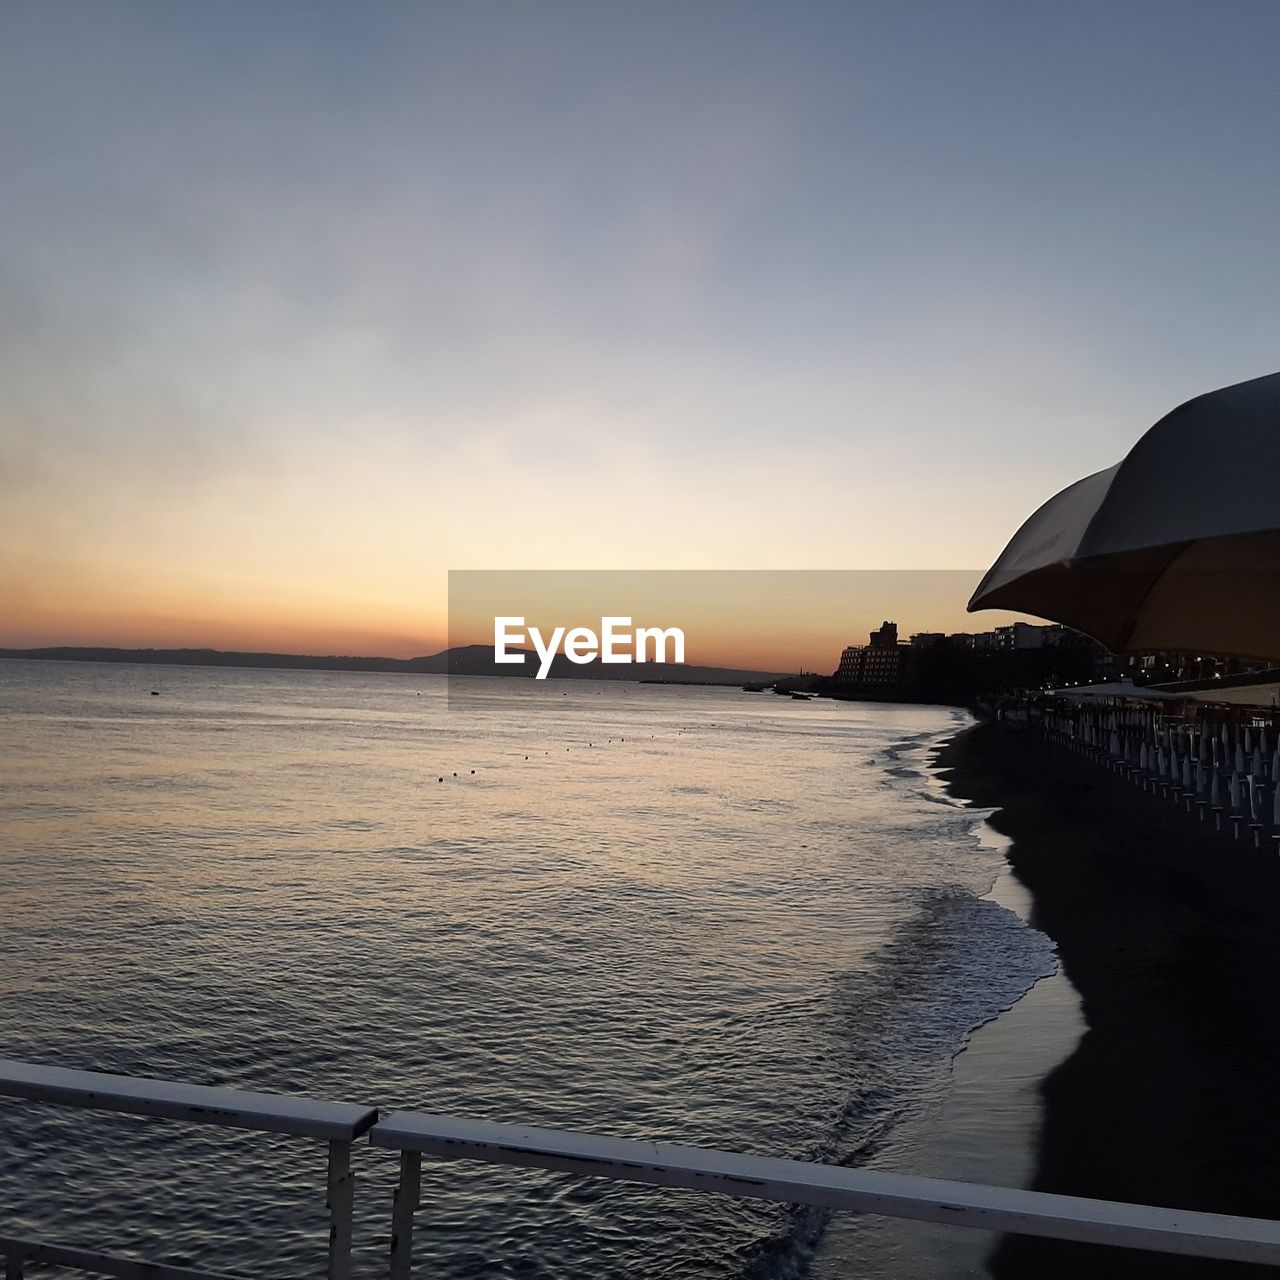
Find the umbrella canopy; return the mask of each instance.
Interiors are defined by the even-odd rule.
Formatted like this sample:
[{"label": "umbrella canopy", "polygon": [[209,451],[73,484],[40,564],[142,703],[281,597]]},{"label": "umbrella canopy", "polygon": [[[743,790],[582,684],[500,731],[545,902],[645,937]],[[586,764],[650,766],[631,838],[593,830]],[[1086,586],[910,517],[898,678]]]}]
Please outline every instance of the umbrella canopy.
[{"label": "umbrella canopy", "polygon": [[1024,523],[974,593],[968,609],[1000,608],[1036,615],[1082,631],[1118,654],[1170,650],[1259,658],[1280,658],[1280,499],[1274,481],[1280,470],[1280,373],[1198,396],[1159,420],[1116,466],[1080,480],[1049,500]]}]

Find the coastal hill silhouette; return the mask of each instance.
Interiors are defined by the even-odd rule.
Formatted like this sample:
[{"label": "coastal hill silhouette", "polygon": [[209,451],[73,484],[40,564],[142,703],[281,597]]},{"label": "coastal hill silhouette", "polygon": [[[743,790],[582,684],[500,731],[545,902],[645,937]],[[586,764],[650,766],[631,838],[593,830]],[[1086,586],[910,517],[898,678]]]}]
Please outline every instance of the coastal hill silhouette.
[{"label": "coastal hill silhouette", "polygon": [[[86,646],[64,646],[24,649],[0,648],[0,658],[35,660],[303,670],[320,670],[533,678],[540,664],[533,650],[509,649],[509,653],[525,653],[525,664],[497,664],[489,645],[456,646],[431,655],[405,659],[381,657],[228,651],[206,648],[151,649]],[[670,663],[576,664],[557,653],[549,674],[551,678],[726,684],[773,681],[788,673]]]}]

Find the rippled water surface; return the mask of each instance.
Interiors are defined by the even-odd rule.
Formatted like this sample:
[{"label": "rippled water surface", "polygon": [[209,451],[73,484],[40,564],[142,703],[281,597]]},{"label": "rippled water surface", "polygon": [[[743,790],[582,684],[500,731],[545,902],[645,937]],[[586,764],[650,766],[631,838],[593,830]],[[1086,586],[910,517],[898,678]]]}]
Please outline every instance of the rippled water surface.
[{"label": "rippled water surface", "polygon": [[[935,1096],[964,1037],[1046,970],[1045,940],[983,895],[1000,858],[974,838],[975,813],[955,806],[924,772],[928,748],[964,720],[945,708],[795,701],[734,690],[480,680],[393,676],[0,661],[0,1056],[832,1161],[865,1157],[898,1118]],[[321,1144],[0,1101],[0,1233],[32,1234],[262,1277],[322,1275],[326,1228]],[[822,1216],[771,1205],[457,1163],[425,1168],[417,1254],[431,1277],[766,1277],[802,1275],[822,1233]],[[358,1150],[358,1272],[383,1274],[394,1159]]]}]

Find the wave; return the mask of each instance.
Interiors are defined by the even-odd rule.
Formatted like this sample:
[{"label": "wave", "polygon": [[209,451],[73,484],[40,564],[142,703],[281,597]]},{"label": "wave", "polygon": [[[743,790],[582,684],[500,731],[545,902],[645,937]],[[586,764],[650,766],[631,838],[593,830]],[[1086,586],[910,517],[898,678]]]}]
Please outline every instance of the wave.
[{"label": "wave", "polygon": [[[794,1155],[801,1159],[849,1167],[868,1163],[882,1146],[895,1125],[909,1113],[940,1102],[949,1084],[951,1064],[976,1031],[1008,1010],[1042,978],[1057,971],[1056,953],[1050,939],[1005,907],[969,889],[940,887],[923,891],[911,915],[886,945],[834,984],[826,1011],[827,1031],[845,1044],[844,1097],[823,1133]],[[807,1274],[831,1218],[831,1210],[789,1205],[773,1232],[758,1241],[741,1269],[742,1280],[795,1280]],[[977,852],[997,853],[981,839],[970,809],[943,793],[912,788],[903,799],[963,811],[963,818],[938,815],[931,829],[917,833]],[[937,744],[937,735],[924,734],[901,738],[878,754],[886,762]],[[891,786],[923,775],[919,770],[881,764]]]}]

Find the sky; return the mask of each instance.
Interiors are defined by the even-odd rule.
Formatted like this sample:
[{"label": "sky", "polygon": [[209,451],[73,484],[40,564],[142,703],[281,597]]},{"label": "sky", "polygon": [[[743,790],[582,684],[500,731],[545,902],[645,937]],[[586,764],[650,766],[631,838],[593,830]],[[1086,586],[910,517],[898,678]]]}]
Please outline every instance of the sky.
[{"label": "sky", "polygon": [[[0,3],[0,645],[142,644],[413,655],[443,647],[449,569],[949,569],[981,574],[1030,511],[1066,483],[1116,462],[1149,425],[1188,396],[1280,368],[1280,168],[1276,164],[1280,8],[1270,3],[642,3],[255,4],[40,3]],[[937,629],[981,627],[950,595],[937,601]]]}]

